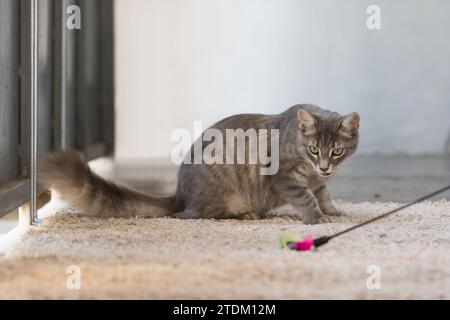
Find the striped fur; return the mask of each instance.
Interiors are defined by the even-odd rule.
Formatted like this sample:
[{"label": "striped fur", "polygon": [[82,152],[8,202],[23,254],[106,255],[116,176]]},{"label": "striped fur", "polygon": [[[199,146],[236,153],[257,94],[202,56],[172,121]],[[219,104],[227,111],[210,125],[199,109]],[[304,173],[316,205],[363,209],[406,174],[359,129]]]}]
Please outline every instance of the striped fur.
[{"label": "striped fur", "polygon": [[[355,152],[358,142],[359,116],[355,113],[344,116],[325,110],[313,105],[295,105],[279,115],[264,115],[252,114],[236,115],[225,119],[212,126],[225,134],[225,129],[280,129],[280,149],[279,170],[277,174],[264,176],[259,173],[260,163],[239,165],[227,164],[182,164],[179,170],[177,190],[173,197],[155,198],[117,185],[107,181],[92,172],[79,154],[73,151],[66,151],[49,155],[40,163],[40,175],[44,184],[87,214],[95,216],[114,217],[142,216],[149,217],[173,216],[179,218],[215,218],[256,219],[266,217],[278,207],[289,205],[293,206],[296,212],[294,216],[308,224],[326,222],[330,220],[327,216],[340,214],[333,205],[326,184],[327,179],[336,173],[342,161]],[[320,150],[317,155],[310,152],[311,144]],[[344,150],[341,155],[335,156],[333,152],[336,148]],[[205,148],[209,143],[202,143]]]}]

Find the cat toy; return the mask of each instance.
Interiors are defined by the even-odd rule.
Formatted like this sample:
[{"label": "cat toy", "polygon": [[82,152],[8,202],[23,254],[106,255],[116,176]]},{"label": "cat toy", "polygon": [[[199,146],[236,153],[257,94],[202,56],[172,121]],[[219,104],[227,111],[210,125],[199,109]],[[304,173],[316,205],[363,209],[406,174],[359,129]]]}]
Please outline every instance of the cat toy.
[{"label": "cat toy", "polygon": [[295,235],[289,234],[284,235],[280,237],[279,241],[282,247],[297,251],[306,251],[315,250],[319,247],[328,243],[331,239],[335,238],[359,228],[375,221],[381,219],[411,206],[435,196],[446,191],[450,189],[450,185],[445,187],[409,203],[392,210],[361,223],[353,226],[331,235],[327,236],[322,236],[314,239],[310,236],[305,237],[303,240],[298,240]]}]

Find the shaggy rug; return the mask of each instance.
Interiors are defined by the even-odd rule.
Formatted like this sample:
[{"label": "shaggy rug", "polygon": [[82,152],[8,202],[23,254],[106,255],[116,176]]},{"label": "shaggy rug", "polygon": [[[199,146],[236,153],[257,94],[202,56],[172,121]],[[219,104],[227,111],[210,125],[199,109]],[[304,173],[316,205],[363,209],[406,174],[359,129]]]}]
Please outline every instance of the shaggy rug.
[{"label": "shaggy rug", "polygon": [[[309,226],[287,218],[278,217],[261,221],[149,219],[104,219],[81,217],[69,212],[61,212],[45,220],[41,225],[33,226],[6,258],[0,259],[0,298],[77,299],[133,298],[144,299],[377,299],[419,298],[450,299],[450,202],[443,200],[422,203],[334,240],[316,252],[295,252],[281,249],[278,244],[278,236],[289,231],[299,235],[327,235],[396,207],[395,203],[337,203],[338,208],[345,210],[346,215],[334,218],[333,223]],[[79,275],[79,289],[73,287],[74,275]]]}]

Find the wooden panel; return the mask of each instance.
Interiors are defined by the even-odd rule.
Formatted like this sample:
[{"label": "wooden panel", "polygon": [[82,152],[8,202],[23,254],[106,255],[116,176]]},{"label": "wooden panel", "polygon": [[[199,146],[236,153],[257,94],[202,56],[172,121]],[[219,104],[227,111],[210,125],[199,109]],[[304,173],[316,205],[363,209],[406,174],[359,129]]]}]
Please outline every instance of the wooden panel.
[{"label": "wooden panel", "polygon": [[30,183],[29,179],[23,178],[18,178],[0,186],[0,217],[7,214],[17,208],[28,200],[30,195],[29,191],[31,191],[29,187]]},{"label": "wooden panel", "polygon": [[[112,150],[114,140],[113,17],[113,0],[39,0],[38,5],[39,22],[38,77],[38,131],[39,144],[38,148],[41,153],[61,146],[61,125],[63,118],[61,111],[62,91],[65,95],[65,119],[66,147],[76,147],[84,150],[89,159],[104,155]],[[31,29],[30,0],[0,0],[0,89],[0,217],[6,213],[29,200],[30,190],[30,161],[31,59]],[[82,30],[69,30],[65,29],[66,7],[71,4],[78,4],[81,8]],[[62,82],[62,68],[64,64],[64,82]],[[64,47],[62,42],[64,34]]]},{"label": "wooden panel", "polygon": [[[67,8],[70,5],[79,5],[79,1],[69,0],[55,1],[54,11],[55,23],[54,68],[54,120],[55,124],[54,139],[54,148],[72,148],[76,147],[76,109],[78,99],[77,92],[78,71],[77,64],[78,40],[81,30],[69,30],[66,28]],[[66,104],[63,112],[62,108],[62,104]],[[63,144],[62,138],[65,140]]]},{"label": "wooden panel", "polygon": [[38,0],[39,29],[38,34],[39,39],[38,48],[38,135],[39,139],[38,146],[39,153],[51,150],[53,145],[53,137],[52,133],[53,127],[52,115],[53,105],[53,89],[52,85],[53,79],[53,21],[53,0]]},{"label": "wooden panel", "polygon": [[[66,139],[67,147],[76,147],[76,133],[77,129],[76,124],[76,109],[78,104],[77,85],[79,77],[78,70],[78,64],[77,55],[81,30],[67,30],[65,27],[66,39]],[[67,4],[74,4],[79,5],[79,1],[73,1],[67,0]]]},{"label": "wooden panel", "polygon": [[78,91],[77,122],[79,126],[77,130],[82,130],[78,132],[77,139],[77,145],[83,149],[102,140],[101,134],[102,130],[101,112],[99,104],[98,94],[99,90],[98,61],[98,27],[97,23],[98,15],[98,2],[90,0],[81,0],[80,3],[82,15],[82,26],[80,31],[78,64],[79,68]]},{"label": "wooden panel", "polygon": [[114,97],[114,28],[113,20],[114,14],[114,1],[108,0],[98,0],[99,2],[99,59],[100,92],[99,96],[101,112],[101,119],[103,123],[103,128],[102,137],[106,148],[106,152],[109,153],[113,152],[114,146],[114,121],[115,113],[114,106],[115,102]]},{"label": "wooden panel", "polygon": [[[97,157],[111,152],[114,144],[114,77],[113,66],[114,62],[113,23],[113,1],[107,0],[86,0],[74,1],[65,0],[56,2],[55,7],[55,41],[55,68],[54,77],[55,81],[54,96],[55,111],[54,113],[56,128],[54,139],[56,147],[76,148],[85,151],[85,156],[89,158],[93,156]],[[82,19],[81,30],[69,30],[65,27],[66,9],[69,4],[75,4],[80,6]],[[61,124],[62,116],[65,112],[65,123]],[[65,109],[61,110],[60,106],[65,100]],[[65,136],[65,145],[61,140],[61,136]],[[97,153],[102,150],[102,154]]]},{"label": "wooden panel", "polygon": [[[22,177],[13,180],[5,184],[0,187],[0,218],[5,215],[16,209],[24,203],[29,202],[30,196],[30,180],[27,178],[22,178]],[[41,195],[47,192],[41,185],[38,189],[38,194]]]},{"label": "wooden panel", "polygon": [[17,177],[19,173],[19,39],[18,35],[19,31],[19,3],[15,0],[0,0],[0,12],[1,16],[0,21],[0,117],[0,185]]},{"label": "wooden panel", "polygon": [[29,169],[30,157],[30,128],[31,92],[31,16],[30,1],[26,0],[20,0],[20,67],[21,71],[20,84],[20,170],[21,176],[29,176],[30,168]]}]

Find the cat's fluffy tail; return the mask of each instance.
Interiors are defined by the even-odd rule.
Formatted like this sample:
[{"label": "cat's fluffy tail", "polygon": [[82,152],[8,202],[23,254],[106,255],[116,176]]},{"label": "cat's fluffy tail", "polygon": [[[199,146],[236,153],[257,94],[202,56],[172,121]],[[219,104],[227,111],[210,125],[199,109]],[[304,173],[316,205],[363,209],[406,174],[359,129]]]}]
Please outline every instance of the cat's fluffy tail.
[{"label": "cat's fluffy tail", "polygon": [[110,182],[99,176],[92,171],[79,153],[72,150],[49,154],[39,162],[39,180],[48,188],[59,193],[61,199],[68,202],[75,207],[81,210],[84,215],[104,217],[129,217],[133,216],[150,217],[162,217],[170,215],[174,212],[174,197],[155,198],[123,187]]}]

